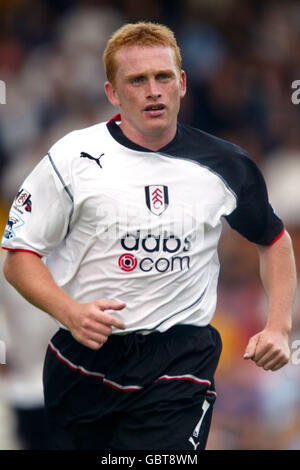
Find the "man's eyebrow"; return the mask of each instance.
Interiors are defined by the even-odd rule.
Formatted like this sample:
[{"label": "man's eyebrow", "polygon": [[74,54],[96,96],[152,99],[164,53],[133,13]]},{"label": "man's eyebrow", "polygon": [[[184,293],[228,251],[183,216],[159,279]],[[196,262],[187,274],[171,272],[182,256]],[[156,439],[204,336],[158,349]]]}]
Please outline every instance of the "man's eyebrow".
[{"label": "man's eyebrow", "polygon": [[146,76],[146,74],[144,73],[132,73],[134,74],[130,74],[126,76],[126,79],[130,80],[136,78],[142,78]]},{"label": "man's eyebrow", "polygon": [[175,72],[173,70],[169,69],[164,69],[166,70],[161,70],[156,73],[156,77],[158,75],[166,75],[175,76]]},{"label": "man's eyebrow", "polygon": [[[143,78],[147,76],[149,74],[146,72],[143,72],[139,73],[135,73],[127,75],[127,80],[131,80],[137,78]],[[175,76],[175,72],[173,70],[169,69],[163,69],[156,72],[155,71],[155,76],[162,75],[168,75]]]}]

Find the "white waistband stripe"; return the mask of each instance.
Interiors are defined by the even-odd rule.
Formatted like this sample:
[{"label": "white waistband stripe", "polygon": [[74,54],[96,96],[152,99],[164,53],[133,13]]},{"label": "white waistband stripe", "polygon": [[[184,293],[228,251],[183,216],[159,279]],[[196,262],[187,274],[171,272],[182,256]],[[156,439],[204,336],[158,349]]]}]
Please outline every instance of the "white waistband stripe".
[{"label": "white waistband stripe", "polygon": [[[83,366],[77,365],[72,362],[68,359],[64,357],[58,349],[50,342],[48,346],[58,359],[72,369],[77,371],[82,374],[86,376],[94,377],[98,378],[102,380],[103,384],[110,386],[118,390],[123,391],[136,391],[144,388],[144,386],[134,385],[128,385],[124,386],[106,378],[105,374],[98,372],[86,370]],[[182,375],[164,375],[159,377],[152,382],[154,384],[160,381],[179,380],[188,380],[200,384],[205,384],[209,387],[211,386],[211,382],[206,379],[202,379],[190,374],[186,374]],[[207,390],[206,394],[210,394],[216,396],[216,392]]]}]

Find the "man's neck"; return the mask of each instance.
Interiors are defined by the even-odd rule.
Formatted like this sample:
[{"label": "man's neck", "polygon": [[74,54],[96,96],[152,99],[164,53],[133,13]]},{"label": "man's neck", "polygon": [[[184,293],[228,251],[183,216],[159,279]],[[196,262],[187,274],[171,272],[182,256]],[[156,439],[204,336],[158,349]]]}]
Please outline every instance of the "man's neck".
[{"label": "man's neck", "polygon": [[128,125],[126,121],[121,121],[120,128],[125,136],[130,140],[136,144],[153,151],[156,151],[164,147],[173,140],[176,134],[177,127],[177,123],[162,132],[158,131],[147,134],[140,132],[136,129],[129,125]]}]

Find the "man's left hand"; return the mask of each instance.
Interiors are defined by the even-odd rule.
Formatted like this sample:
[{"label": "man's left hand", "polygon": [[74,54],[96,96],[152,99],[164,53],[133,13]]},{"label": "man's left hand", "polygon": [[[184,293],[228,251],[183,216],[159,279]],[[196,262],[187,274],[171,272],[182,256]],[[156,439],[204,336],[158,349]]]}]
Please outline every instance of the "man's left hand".
[{"label": "man's left hand", "polygon": [[251,337],[245,350],[244,359],[251,359],[255,362],[257,366],[262,367],[266,370],[276,371],[288,363],[290,355],[290,351],[288,343],[288,335],[280,332],[275,332],[266,329]]}]

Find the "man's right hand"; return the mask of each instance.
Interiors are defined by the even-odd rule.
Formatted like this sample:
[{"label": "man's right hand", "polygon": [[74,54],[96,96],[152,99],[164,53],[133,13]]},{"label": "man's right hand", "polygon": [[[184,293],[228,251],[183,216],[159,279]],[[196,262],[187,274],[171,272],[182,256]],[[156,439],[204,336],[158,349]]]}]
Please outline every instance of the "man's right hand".
[{"label": "man's right hand", "polygon": [[75,339],[82,344],[94,350],[100,349],[107,340],[109,335],[111,335],[113,326],[122,330],[126,328],[123,322],[110,314],[105,312],[105,310],[122,310],[127,304],[108,300],[98,300],[93,302],[84,304],[77,304],[77,308],[72,310],[66,325]]},{"label": "man's right hand", "polygon": [[125,329],[124,323],[112,315],[105,312],[105,310],[122,310],[127,304],[109,300],[98,300],[93,302],[81,304],[69,296],[70,295],[57,285],[50,272],[40,257],[33,253],[20,251],[10,251],[7,256],[4,265],[4,273],[6,278],[20,293],[27,300],[38,308],[44,311],[50,315],[68,328],[75,339],[84,345],[92,349],[98,349],[106,342],[108,337],[112,332],[112,326],[121,329]]}]

